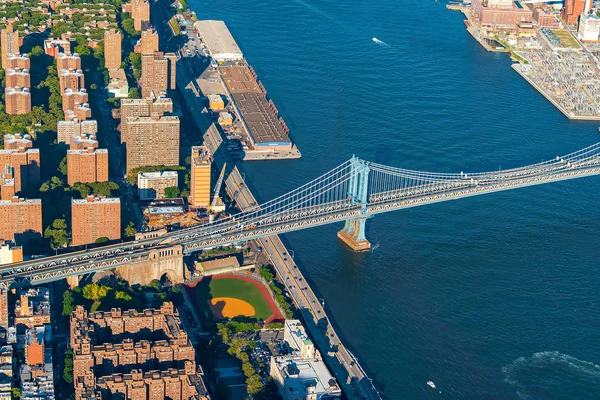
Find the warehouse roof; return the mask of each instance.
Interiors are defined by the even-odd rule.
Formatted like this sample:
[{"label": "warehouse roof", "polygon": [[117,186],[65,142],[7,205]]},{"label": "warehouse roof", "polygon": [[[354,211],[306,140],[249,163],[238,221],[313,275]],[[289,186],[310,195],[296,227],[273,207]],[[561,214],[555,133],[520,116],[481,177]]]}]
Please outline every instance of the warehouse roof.
[{"label": "warehouse roof", "polygon": [[211,55],[214,59],[229,58],[241,59],[243,55],[239,47],[227,27],[223,21],[210,20],[196,21],[195,25],[199,32]]}]

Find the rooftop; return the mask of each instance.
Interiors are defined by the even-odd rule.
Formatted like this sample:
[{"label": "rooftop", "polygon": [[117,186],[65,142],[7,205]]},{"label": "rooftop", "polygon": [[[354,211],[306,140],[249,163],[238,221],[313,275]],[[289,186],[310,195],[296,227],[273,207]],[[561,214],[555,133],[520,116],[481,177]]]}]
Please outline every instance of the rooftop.
[{"label": "rooftop", "polygon": [[237,58],[241,59],[243,55],[238,45],[223,21],[210,20],[196,21],[195,25],[203,39],[211,55],[212,56],[217,59],[222,58]]},{"label": "rooftop", "polygon": [[294,396],[302,396],[303,398],[307,395],[312,393],[317,394],[341,395],[341,389],[327,368],[322,360],[306,359],[302,359],[291,356],[280,356],[278,357],[273,357],[272,361],[283,377],[285,386]]},{"label": "rooftop", "polygon": [[97,197],[92,196],[89,196],[85,199],[72,199],[72,205],[81,204],[101,203],[102,204],[120,204],[120,198]]},{"label": "rooftop", "polygon": [[179,177],[177,171],[155,171],[153,172],[138,172],[138,178],[141,179],[159,179],[175,178]]}]

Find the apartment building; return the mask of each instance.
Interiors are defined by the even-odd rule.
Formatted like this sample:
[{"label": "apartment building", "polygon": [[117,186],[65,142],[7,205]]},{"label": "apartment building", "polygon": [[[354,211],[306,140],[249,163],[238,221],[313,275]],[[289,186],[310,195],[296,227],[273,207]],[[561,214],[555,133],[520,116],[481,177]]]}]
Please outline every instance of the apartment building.
[{"label": "apartment building", "polygon": [[152,116],[150,117],[130,117],[126,119],[127,127],[127,134],[126,155],[127,171],[144,166],[154,166],[159,165],[172,166],[179,165],[180,121],[178,117],[172,116]]},{"label": "apartment building", "polygon": [[0,221],[4,221],[0,226],[0,237],[6,240],[15,241],[17,244],[21,244],[32,238],[39,238],[42,234],[42,205],[40,199],[26,199],[15,197],[9,200],[0,200]]},{"label": "apartment building", "polygon": [[[99,149],[92,146],[88,147],[68,150],[67,153],[68,184],[71,186],[77,182],[83,183],[104,182],[108,181],[108,149]],[[70,141],[77,147],[86,145],[82,138]],[[94,141],[96,146],[98,142]]]},{"label": "apartment building", "polygon": [[119,198],[109,198],[89,196],[85,199],[72,199],[71,204],[71,215],[72,245],[77,246],[94,243],[97,239],[105,237],[112,241],[121,238],[121,206]]}]

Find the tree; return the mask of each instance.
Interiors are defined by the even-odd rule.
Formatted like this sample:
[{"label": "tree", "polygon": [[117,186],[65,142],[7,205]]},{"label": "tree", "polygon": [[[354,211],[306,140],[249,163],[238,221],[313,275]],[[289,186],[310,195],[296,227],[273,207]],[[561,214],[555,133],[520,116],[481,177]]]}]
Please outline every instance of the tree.
[{"label": "tree", "polygon": [[115,294],[115,299],[121,299],[127,301],[128,301],[132,300],[132,296],[127,293],[123,291],[117,291]]},{"label": "tree", "polygon": [[148,286],[153,289],[155,290],[159,290],[160,288],[160,281],[156,279],[155,279],[151,281]]},{"label": "tree", "polygon": [[107,243],[109,240],[109,238],[107,237],[100,237],[96,239],[95,242],[97,244]]},{"label": "tree", "polygon": [[73,354],[72,350],[67,350],[65,354],[64,364],[63,375],[63,379],[69,384],[73,382]]},{"label": "tree", "polygon": [[249,377],[248,377],[246,381],[247,385],[247,390],[250,395],[258,393],[263,390],[264,386],[260,376],[256,374],[253,375]]},{"label": "tree", "polygon": [[125,229],[125,236],[130,237],[134,237],[136,233],[135,225],[134,224],[131,220]]},{"label": "tree", "polygon": [[140,99],[141,97],[139,90],[136,88],[132,88],[129,90],[128,97],[130,99]]},{"label": "tree", "polygon": [[75,301],[71,292],[70,291],[66,291],[63,296],[63,308],[62,315],[66,317],[70,316],[75,309]]},{"label": "tree", "polygon": [[242,370],[245,376],[248,378],[252,376],[256,373],[254,368],[250,362],[243,362],[242,365]]},{"label": "tree", "polygon": [[49,186],[48,182],[43,182],[39,189],[40,192],[46,192],[50,190],[50,184]]},{"label": "tree", "polygon": [[262,278],[265,279],[266,282],[269,283],[273,281],[274,277],[273,273],[267,268],[266,267],[262,267],[259,269],[259,273]]},{"label": "tree", "polygon": [[62,175],[67,176],[68,174],[67,160],[67,156],[65,156],[60,162],[59,167],[59,171]]},{"label": "tree", "polygon": [[105,297],[108,293],[110,289],[108,286],[99,285],[94,283],[86,285],[83,289],[83,297],[87,299],[96,301],[100,300]]},{"label": "tree", "polygon": [[134,22],[132,18],[125,18],[124,16],[121,24],[123,29],[129,36],[133,37],[138,36],[138,30],[137,32],[134,26]]},{"label": "tree", "polygon": [[73,189],[79,192],[82,198],[86,198],[90,193],[91,189],[86,184],[78,182],[77,182],[73,185]]},{"label": "tree", "polygon": [[165,198],[175,198],[179,195],[179,191],[177,187],[166,187],[164,191],[164,194]]},{"label": "tree", "polygon": [[40,46],[34,46],[31,51],[30,53],[30,57],[36,57],[40,56],[44,54],[44,51],[42,47]]},{"label": "tree", "polygon": [[17,387],[13,387],[11,390],[13,399],[17,399],[21,397],[21,392],[20,388]]},{"label": "tree", "polygon": [[69,244],[69,237],[67,231],[67,225],[65,219],[55,219],[52,224],[53,225],[48,226],[44,232],[44,238],[48,239],[50,240],[50,244],[53,249],[58,249],[59,247],[63,247]]}]

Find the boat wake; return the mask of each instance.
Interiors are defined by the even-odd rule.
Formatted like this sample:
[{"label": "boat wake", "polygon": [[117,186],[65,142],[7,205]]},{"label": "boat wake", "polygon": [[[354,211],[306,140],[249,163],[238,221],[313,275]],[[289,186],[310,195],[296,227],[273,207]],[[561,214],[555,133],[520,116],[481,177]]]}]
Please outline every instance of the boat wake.
[{"label": "boat wake", "polygon": [[600,366],[588,361],[583,360],[555,351],[536,352],[530,357],[519,357],[507,366],[502,367],[505,381],[516,388],[516,394],[522,399],[540,398],[540,394],[544,399],[560,398],[561,394],[594,392],[600,383]]},{"label": "boat wake", "polygon": [[391,47],[391,46],[383,41],[382,41],[375,37],[373,37],[372,40],[375,43],[383,47]]}]

